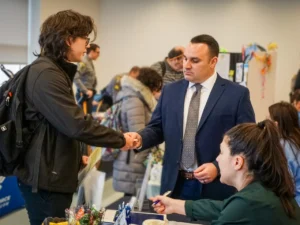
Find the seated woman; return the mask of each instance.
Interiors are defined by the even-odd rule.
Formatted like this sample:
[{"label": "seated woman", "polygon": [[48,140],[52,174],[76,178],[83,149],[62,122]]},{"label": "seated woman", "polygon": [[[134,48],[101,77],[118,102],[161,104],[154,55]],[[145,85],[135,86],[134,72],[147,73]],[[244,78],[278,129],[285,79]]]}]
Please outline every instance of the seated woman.
[{"label": "seated woman", "polygon": [[239,191],[229,198],[223,201],[207,200],[187,201],[177,200],[162,196],[158,196],[150,199],[154,201],[160,200],[154,207],[156,212],[164,214],[168,214],[175,213],[185,215],[194,219],[199,220],[210,221],[212,225],[236,224],[251,225],[264,225],[268,224],[277,225],[293,225],[300,224],[300,209],[294,199],[294,184],[288,169],[287,161],[280,143],[279,135],[275,124],[271,120],[266,120],[258,124],[242,124],[233,128],[226,133],[221,144],[221,152],[217,159],[220,168],[221,182],[234,187]]},{"label": "seated woman", "polygon": [[296,109],[290,104],[286,102],[280,102],[273,105],[269,107],[270,119],[274,121],[277,125],[278,129],[281,139],[281,143],[283,147],[286,157],[288,161],[288,166],[294,181],[295,185],[295,199],[300,207],[300,130],[298,122],[298,114]]}]

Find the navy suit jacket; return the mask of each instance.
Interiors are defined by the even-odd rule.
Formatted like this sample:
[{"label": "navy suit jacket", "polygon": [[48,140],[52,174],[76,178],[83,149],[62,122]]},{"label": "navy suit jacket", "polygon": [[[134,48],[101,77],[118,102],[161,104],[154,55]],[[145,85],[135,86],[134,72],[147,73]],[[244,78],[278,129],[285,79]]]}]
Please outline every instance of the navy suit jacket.
[{"label": "navy suit jacket", "polygon": [[[223,79],[218,75],[201,117],[196,136],[196,153],[199,166],[206,163],[215,161],[220,151],[220,144],[226,131],[238,124],[248,122],[255,122],[254,112],[251,104],[248,89],[230,81]],[[165,141],[165,151],[161,184],[161,193],[174,189],[177,180],[181,157],[183,144],[183,124],[184,104],[186,92],[189,84],[188,80],[181,80],[164,86],[160,99],[149,123],[146,128],[139,132],[142,138],[142,150],[159,144]],[[220,183],[219,176],[211,184],[203,184],[201,197],[219,200],[227,198],[235,192],[235,189],[226,185]]]}]

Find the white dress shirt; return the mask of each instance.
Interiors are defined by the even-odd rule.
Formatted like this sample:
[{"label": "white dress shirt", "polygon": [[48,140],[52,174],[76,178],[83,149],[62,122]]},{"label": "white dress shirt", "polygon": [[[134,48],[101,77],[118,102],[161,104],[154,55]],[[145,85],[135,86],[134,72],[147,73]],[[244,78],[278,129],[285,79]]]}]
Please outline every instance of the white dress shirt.
[{"label": "white dress shirt", "polygon": [[[198,119],[198,125],[200,121],[200,120],[207,102],[212,89],[216,81],[217,77],[217,73],[215,71],[214,74],[204,82],[201,84],[202,86],[201,90],[200,103]],[[189,82],[189,86],[186,93],[184,104],[184,108],[183,127],[183,138],[185,132],[188,114],[189,107],[193,93],[196,91],[196,87],[195,89],[194,84],[195,83]]]},{"label": "white dress shirt", "polygon": [[[198,126],[202,115],[207,102],[210,94],[215,83],[217,78],[217,74],[215,71],[214,74],[204,82],[201,84],[202,86],[201,90],[200,103],[198,119]],[[189,81],[189,86],[186,93],[184,104],[184,108],[183,125],[183,138],[185,132],[187,121],[189,107],[193,94],[196,90],[195,86],[194,88],[194,83],[190,82]],[[195,170],[198,166],[197,160],[195,158],[195,162],[192,168],[184,168],[182,164],[181,165],[181,169],[191,171]]]}]

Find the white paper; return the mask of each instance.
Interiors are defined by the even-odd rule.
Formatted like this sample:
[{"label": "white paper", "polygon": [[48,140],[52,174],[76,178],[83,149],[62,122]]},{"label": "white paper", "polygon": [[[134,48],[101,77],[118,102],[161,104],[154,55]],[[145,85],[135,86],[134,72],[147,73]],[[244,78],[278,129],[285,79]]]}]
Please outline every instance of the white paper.
[{"label": "white paper", "polygon": [[104,186],[106,173],[99,171],[94,167],[93,168],[87,175],[83,181],[82,186],[83,184],[84,189],[85,197],[86,204],[90,206],[94,206],[97,210],[101,209]]},{"label": "white paper", "polygon": [[223,78],[225,79],[229,79],[230,63],[230,54],[228,53],[219,53],[218,62],[216,66],[216,70],[219,75]]},{"label": "white paper", "polygon": [[115,223],[113,224],[116,225],[127,225],[126,216],[126,208],[124,208],[118,217]]},{"label": "white paper", "polygon": [[235,82],[240,83],[243,81],[243,65],[245,64],[241,63],[236,63],[236,67],[235,78]]},{"label": "white paper", "polygon": [[138,210],[141,211],[142,211],[143,203],[146,196],[146,194],[148,182],[150,175],[152,160],[152,154],[149,154],[149,157],[147,166],[143,181],[142,185],[138,198]]},{"label": "white paper", "polygon": [[96,147],[92,152],[89,157],[88,162],[88,164],[79,172],[78,177],[78,183],[80,186],[82,182],[89,172],[93,169],[97,162],[101,159],[102,153],[102,148],[98,147]]}]

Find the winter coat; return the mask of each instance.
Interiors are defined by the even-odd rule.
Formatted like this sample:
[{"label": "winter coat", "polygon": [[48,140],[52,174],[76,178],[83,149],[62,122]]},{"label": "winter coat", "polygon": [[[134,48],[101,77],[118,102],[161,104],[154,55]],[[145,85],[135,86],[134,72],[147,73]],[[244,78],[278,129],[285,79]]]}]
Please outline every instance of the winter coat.
[{"label": "winter coat", "polygon": [[76,65],[62,61],[57,62],[45,57],[39,57],[30,67],[25,86],[25,102],[24,123],[27,124],[26,129],[26,134],[23,138],[28,145],[23,163],[17,167],[14,172],[20,181],[28,185],[33,185],[34,164],[37,151],[37,143],[41,139],[39,135],[42,127],[46,129],[42,142],[38,183],[38,188],[49,191],[67,193],[74,193],[77,187],[78,174],[81,164],[80,141],[90,145],[119,148],[125,145],[125,139],[123,134],[102,126],[90,117],[85,117],[82,109],[77,106],[74,97],[72,89],[72,81],[76,72]]},{"label": "winter coat", "polygon": [[[144,85],[139,81],[129,76],[126,75],[122,77],[121,82],[122,89],[117,96],[117,101],[122,99],[121,114],[122,127],[125,132],[135,132],[144,128],[151,118],[152,113],[156,105],[156,101],[149,88]],[[113,186],[116,191],[122,192],[133,195],[136,194],[136,181],[144,178],[145,168],[144,163],[150,151],[150,150],[136,154],[134,151],[120,152],[113,166]]]}]

